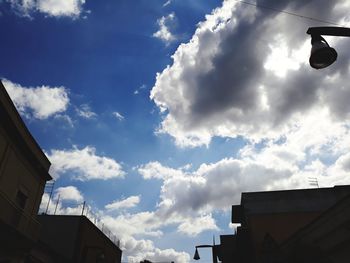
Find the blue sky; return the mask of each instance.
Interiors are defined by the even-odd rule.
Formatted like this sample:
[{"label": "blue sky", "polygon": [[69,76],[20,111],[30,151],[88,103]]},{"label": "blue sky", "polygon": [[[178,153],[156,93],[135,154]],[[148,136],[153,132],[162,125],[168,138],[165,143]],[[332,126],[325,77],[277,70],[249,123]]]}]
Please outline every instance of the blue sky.
[{"label": "blue sky", "polygon": [[[330,25],[309,19],[286,14],[232,0],[189,1],[177,0],[164,1],[68,0],[1,0],[0,5],[0,77],[28,127],[52,163],[50,173],[56,180],[50,213],[58,202],[57,214],[79,214],[84,199],[98,220],[97,224],[106,226],[121,242],[125,261],[136,262],[142,260],[188,262],[192,260],[195,245],[211,243],[213,235],[234,233],[234,226],[229,226],[231,205],[239,203],[241,191],[310,188],[309,177],[316,177],[322,187],[349,183],[350,157],[348,150],[350,135],[348,123],[350,91],[347,86],[350,67],[347,40],[343,38],[326,38],[338,52],[338,61],[329,68],[317,71],[309,67],[310,38],[305,33],[308,27]],[[251,3],[346,26],[350,22],[348,1],[304,1],[300,3],[284,0],[277,3],[259,1]],[[210,252],[201,251],[202,262],[211,261]],[[43,195],[42,210],[46,207],[48,196]]]}]

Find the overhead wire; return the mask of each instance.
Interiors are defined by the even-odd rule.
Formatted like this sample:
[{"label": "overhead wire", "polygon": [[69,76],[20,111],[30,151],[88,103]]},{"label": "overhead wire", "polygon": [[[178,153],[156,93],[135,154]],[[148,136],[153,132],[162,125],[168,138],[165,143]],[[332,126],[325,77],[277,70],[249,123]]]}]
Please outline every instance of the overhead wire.
[{"label": "overhead wire", "polygon": [[293,16],[318,22],[332,25],[339,26],[344,26],[337,23],[329,21],[316,18],[291,12],[278,9],[268,6],[258,4],[250,2],[239,0],[233,0],[235,1],[244,4],[256,7],[256,8],[260,8],[270,10],[276,12],[282,13]]}]

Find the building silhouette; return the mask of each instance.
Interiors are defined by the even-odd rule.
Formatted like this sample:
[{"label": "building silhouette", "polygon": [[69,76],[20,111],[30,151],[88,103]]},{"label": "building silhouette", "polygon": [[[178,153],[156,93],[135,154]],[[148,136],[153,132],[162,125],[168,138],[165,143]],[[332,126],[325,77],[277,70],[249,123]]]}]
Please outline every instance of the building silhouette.
[{"label": "building silhouette", "polygon": [[114,243],[85,216],[38,215],[39,208],[46,183],[53,178],[49,175],[50,162],[25,125],[3,85],[0,80],[0,262],[51,263],[73,263],[107,262],[120,263],[122,252],[118,245]]},{"label": "building silhouette", "polygon": [[[250,192],[242,193],[240,205],[232,205],[232,217],[231,222],[238,225],[235,235],[220,235],[221,244],[216,245],[213,251],[213,262],[220,261],[224,263],[345,263],[350,262],[350,185],[345,185],[328,188],[321,188],[279,191]],[[194,259],[200,259],[197,250]]]},{"label": "building silhouette", "polygon": [[[345,198],[350,195],[350,186],[336,186],[332,188],[321,188],[294,190],[242,193],[241,204],[232,207],[232,223],[240,223],[241,225],[238,229],[237,236],[242,235],[247,236],[245,243],[245,249],[248,251],[253,251],[254,257],[252,260],[256,262],[286,262],[287,255],[291,258],[293,253],[299,253],[301,257],[308,257],[303,249],[296,251],[288,251],[282,248],[282,244],[303,228],[320,217],[325,212],[330,213],[328,210]],[[323,227],[327,228],[329,226],[325,225]],[[315,242],[314,246],[319,246]],[[328,251],[323,252],[328,254]]]},{"label": "building silhouette", "polygon": [[31,249],[38,241],[40,230],[40,225],[37,219],[37,214],[46,182],[52,179],[48,172],[50,165],[49,161],[26,127],[5,89],[0,81],[0,190],[0,261],[19,262],[28,254]]}]

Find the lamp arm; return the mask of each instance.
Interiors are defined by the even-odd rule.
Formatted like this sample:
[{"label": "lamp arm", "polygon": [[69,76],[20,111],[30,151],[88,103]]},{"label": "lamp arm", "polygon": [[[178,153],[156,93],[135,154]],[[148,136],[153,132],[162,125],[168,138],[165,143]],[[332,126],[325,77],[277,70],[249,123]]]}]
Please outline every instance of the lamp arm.
[{"label": "lamp arm", "polygon": [[202,248],[213,247],[213,245],[200,245],[196,246],[196,248]]},{"label": "lamp arm", "polygon": [[324,35],[337,36],[350,37],[350,28],[340,27],[309,27],[306,33],[312,35]]}]

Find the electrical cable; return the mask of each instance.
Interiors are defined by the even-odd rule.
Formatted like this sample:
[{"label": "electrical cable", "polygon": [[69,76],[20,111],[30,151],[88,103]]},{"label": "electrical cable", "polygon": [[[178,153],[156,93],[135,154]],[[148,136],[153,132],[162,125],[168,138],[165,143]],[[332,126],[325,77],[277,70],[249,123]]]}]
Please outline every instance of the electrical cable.
[{"label": "electrical cable", "polygon": [[294,16],[301,18],[310,20],[318,22],[342,27],[344,25],[341,25],[337,23],[320,19],[302,15],[295,13],[287,11],[280,10],[275,8],[263,5],[259,5],[255,3],[247,2],[248,1],[235,0],[236,2],[240,2],[240,3],[256,7],[256,8],[260,8],[270,10],[276,12],[282,13]]}]

